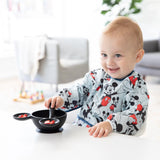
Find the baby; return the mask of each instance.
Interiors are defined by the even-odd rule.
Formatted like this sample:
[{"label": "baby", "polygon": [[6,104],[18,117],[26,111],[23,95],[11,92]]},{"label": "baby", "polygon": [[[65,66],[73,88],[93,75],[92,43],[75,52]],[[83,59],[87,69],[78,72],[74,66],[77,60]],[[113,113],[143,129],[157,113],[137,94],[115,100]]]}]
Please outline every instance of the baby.
[{"label": "baby", "polygon": [[80,108],[80,111],[75,121],[75,125],[87,127],[90,135],[96,137],[104,137],[113,131],[124,134],[133,135],[137,133],[141,128],[146,118],[149,96],[147,91],[146,84],[141,75],[134,71],[135,66],[142,58],[144,54],[143,45],[143,39],[141,30],[137,23],[126,17],[118,17],[106,26],[101,36],[100,43],[101,64],[102,68],[93,70],[86,74],[81,83],[75,85],[70,88],[65,88],[57,94],[58,96],[50,98],[45,101],[45,105],[48,109],[50,103],[52,103],[52,107],[56,106],[56,108],[59,108],[65,111]]}]

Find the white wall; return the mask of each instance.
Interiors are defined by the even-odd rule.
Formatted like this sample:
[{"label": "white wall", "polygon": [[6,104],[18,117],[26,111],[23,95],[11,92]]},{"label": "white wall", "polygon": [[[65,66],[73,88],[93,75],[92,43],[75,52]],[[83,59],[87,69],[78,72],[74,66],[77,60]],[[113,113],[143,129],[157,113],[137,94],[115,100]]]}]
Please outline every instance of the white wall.
[{"label": "white wall", "polygon": [[[90,36],[91,36],[91,38],[93,33],[95,35],[100,33],[99,31],[101,30],[106,20],[105,21],[105,16],[100,15],[101,4],[102,0],[80,0],[82,1],[74,0],[64,0],[65,3],[63,3],[64,11],[63,9],[64,14],[63,18],[65,26],[64,27],[64,32],[63,34],[68,36],[72,35],[76,36],[79,35],[86,36]],[[142,29],[144,35],[144,39],[149,39],[158,37],[160,33],[160,0],[143,0],[141,4],[142,12],[129,17],[134,19],[138,22]]]},{"label": "white wall", "polygon": [[[105,17],[100,14],[102,0],[80,0],[82,1],[76,0],[46,0],[47,4],[46,7],[49,7],[49,12],[45,15],[43,15],[42,11],[38,11],[41,9],[42,1],[40,6],[32,9],[32,10],[36,9],[36,12],[25,14],[22,12],[26,10],[22,2],[22,11],[18,13],[16,11],[12,13],[8,13],[6,10],[6,0],[0,0],[0,34],[1,32],[0,40],[1,42],[1,38],[6,38],[7,34],[5,35],[3,31],[8,28],[9,28],[11,32],[11,38],[14,39],[20,36],[26,35],[47,34],[51,36],[82,36],[89,37],[95,36],[99,33],[105,22]],[[155,38],[159,35],[160,21],[160,0],[143,0],[141,4],[142,12],[132,17],[137,20],[141,27],[143,31],[144,35],[144,39]],[[38,0],[35,1],[38,2]],[[8,21],[9,18],[9,23]]]},{"label": "white wall", "polygon": [[144,38],[145,40],[147,39],[151,39],[160,38],[160,0],[143,0],[142,3],[142,11],[141,13],[134,16],[133,16],[137,21],[142,29]]}]

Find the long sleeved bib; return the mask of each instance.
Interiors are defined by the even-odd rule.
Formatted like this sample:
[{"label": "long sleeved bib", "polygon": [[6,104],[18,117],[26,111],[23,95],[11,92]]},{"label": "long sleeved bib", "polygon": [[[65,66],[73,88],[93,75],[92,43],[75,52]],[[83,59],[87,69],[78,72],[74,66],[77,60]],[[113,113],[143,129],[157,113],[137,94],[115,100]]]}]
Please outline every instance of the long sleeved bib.
[{"label": "long sleeved bib", "polygon": [[148,106],[148,102],[149,96],[147,91],[146,84],[141,75],[134,71],[129,75],[123,79],[114,79],[109,76],[103,69],[96,69],[86,74],[81,83],[75,85],[68,89],[66,88],[59,92],[59,96],[61,96],[64,100],[64,106],[60,108],[66,111],[69,110],[73,110],[80,107],[80,111],[75,122],[79,126],[90,127],[100,122],[104,121],[109,120],[111,124],[114,131],[124,134],[132,135],[136,133],[141,127],[145,120]]}]

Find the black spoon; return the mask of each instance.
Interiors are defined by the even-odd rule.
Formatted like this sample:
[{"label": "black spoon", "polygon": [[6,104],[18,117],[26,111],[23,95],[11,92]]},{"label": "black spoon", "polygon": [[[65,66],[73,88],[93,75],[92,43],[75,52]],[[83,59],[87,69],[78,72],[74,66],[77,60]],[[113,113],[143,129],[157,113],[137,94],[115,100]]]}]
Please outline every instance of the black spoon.
[{"label": "black spoon", "polygon": [[51,104],[50,102],[49,109],[49,118],[44,118],[40,120],[39,121],[39,122],[42,126],[52,128],[58,125],[59,125],[60,121],[60,120],[56,118],[54,114],[55,112],[55,108],[56,104],[53,109],[52,107],[51,109]]}]

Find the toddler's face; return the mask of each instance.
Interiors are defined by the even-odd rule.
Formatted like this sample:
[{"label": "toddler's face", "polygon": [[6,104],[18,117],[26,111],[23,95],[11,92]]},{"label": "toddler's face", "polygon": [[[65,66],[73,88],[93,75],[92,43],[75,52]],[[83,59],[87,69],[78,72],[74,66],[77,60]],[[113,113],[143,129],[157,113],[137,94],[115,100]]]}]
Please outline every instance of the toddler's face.
[{"label": "toddler's face", "polygon": [[[136,59],[137,55],[134,45],[134,41],[130,41],[128,37],[117,35],[108,34],[106,35],[102,35],[100,44],[101,56],[101,64],[104,70],[113,78],[121,79],[127,76],[134,68],[137,61]],[[133,42],[132,44],[130,43]]]}]

